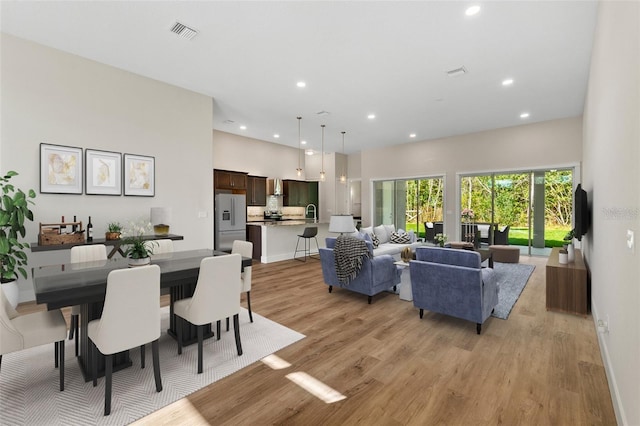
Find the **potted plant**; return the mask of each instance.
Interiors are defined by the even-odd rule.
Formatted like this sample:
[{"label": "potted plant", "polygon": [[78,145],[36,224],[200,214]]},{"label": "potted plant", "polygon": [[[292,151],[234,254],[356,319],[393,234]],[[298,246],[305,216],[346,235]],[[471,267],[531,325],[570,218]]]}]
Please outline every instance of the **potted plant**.
[{"label": "potted plant", "polygon": [[564,240],[564,247],[567,252],[568,262],[573,262],[575,258],[575,252],[573,242],[573,240],[575,236],[575,228],[569,231],[565,236],[563,240]]},{"label": "potted plant", "polygon": [[122,230],[122,225],[118,222],[110,222],[108,225],[108,229],[105,233],[105,239],[108,240],[115,240],[120,239],[121,234]]},{"label": "potted plant", "polygon": [[35,191],[31,189],[26,193],[10,184],[11,178],[19,174],[14,171],[10,171],[0,179],[0,186],[1,192],[0,197],[0,279],[3,291],[11,304],[15,307],[18,301],[18,289],[16,280],[21,276],[26,279],[27,254],[23,250],[29,247],[28,243],[20,242],[25,237],[26,231],[24,224],[26,220],[33,221],[33,213],[29,208],[29,204],[35,204],[30,200],[36,197]]},{"label": "potted plant", "polygon": [[153,255],[153,248],[154,242],[144,238],[145,234],[148,234],[152,228],[152,224],[148,223],[130,223],[128,228],[123,233],[122,245],[127,247],[124,252],[124,256],[129,258],[129,266],[138,266],[145,265],[150,263],[150,256]]},{"label": "potted plant", "polygon": [[447,240],[447,235],[443,233],[437,233],[434,238],[434,242],[439,246],[443,248]]}]

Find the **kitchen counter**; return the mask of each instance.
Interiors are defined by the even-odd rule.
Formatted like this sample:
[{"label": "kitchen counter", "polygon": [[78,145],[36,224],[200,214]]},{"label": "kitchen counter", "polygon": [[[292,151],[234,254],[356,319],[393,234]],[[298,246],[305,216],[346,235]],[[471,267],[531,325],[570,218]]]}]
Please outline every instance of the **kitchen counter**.
[{"label": "kitchen counter", "polygon": [[[319,247],[325,247],[325,238],[329,236],[336,236],[336,234],[328,232],[329,223],[318,223],[312,219],[300,220],[257,221],[247,222],[248,226],[260,227],[261,263],[270,263],[280,261],[293,259],[296,246],[298,239],[298,235],[303,233],[305,227],[310,226],[318,226],[317,242]],[[317,256],[318,252],[313,238],[311,241],[311,253]],[[304,240],[300,239],[299,249],[304,247]],[[298,255],[304,255],[301,251]],[[313,259],[309,261],[317,261]]]}]

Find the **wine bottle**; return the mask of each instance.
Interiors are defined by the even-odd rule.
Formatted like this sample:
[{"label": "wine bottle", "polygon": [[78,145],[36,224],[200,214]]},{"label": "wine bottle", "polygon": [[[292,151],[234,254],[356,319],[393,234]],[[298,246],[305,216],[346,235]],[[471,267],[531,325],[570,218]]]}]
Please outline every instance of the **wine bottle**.
[{"label": "wine bottle", "polygon": [[66,225],[64,224],[65,218],[64,220],[64,216],[62,216],[61,219],[60,234],[65,234],[66,232]]},{"label": "wine bottle", "polygon": [[77,229],[77,227],[75,223],[77,220],[75,215],[74,214],[73,220],[74,224],[72,226],[72,233],[76,233]]},{"label": "wine bottle", "polygon": [[89,216],[89,220],[86,228],[87,230],[87,241],[90,242],[93,240],[93,226],[91,220],[91,216]]}]

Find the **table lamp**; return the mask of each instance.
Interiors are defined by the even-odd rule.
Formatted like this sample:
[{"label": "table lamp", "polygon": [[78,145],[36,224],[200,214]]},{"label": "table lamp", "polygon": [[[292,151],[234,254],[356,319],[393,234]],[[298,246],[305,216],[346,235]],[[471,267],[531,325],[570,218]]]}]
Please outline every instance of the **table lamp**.
[{"label": "table lamp", "polygon": [[329,232],[333,232],[342,234],[347,233],[353,233],[356,229],[354,225],[353,215],[334,215],[330,217]]},{"label": "table lamp", "polygon": [[171,218],[171,209],[163,207],[152,207],[150,213],[151,223],[153,226],[155,235],[166,235],[169,233]]}]

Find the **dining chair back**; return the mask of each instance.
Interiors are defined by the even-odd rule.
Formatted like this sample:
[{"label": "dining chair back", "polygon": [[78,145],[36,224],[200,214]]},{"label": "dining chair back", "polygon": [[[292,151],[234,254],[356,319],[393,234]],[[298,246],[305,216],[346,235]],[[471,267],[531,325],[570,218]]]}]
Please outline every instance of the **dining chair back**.
[{"label": "dining chair back", "polygon": [[[198,348],[198,373],[202,373],[203,367],[202,357],[203,347],[203,326],[233,316],[236,345],[238,355],[242,355],[242,350],[239,331],[239,320],[241,284],[240,276],[241,264],[241,258],[240,254],[225,255],[205,258],[201,262],[199,274],[195,290],[192,297],[179,300],[174,303],[174,313],[179,317],[197,326]],[[178,353],[182,354],[182,324],[177,324]]]},{"label": "dining chair back", "polygon": [[7,299],[0,285],[0,367],[2,360],[2,355],[54,342],[55,350],[54,366],[59,369],[59,390],[64,391],[64,343],[67,333],[67,327],[62,313],[60,309],[36,312],[31,314],[19,315]]},{"label": "dining chair back", "polygon": [[153,240],[151,246],[153,252],[152,256],[166,254],[173,253],[174,250],[173,241],[169,239],[161,239],[157,240]]},{"label": "dining chair back", "polygon": [[[94,245],[84,245],[72,247],[70,251],[70,263],[75,264],[107,260],[107,247],[103,244],[96,244]],[[74,338],[74,333],[77,337],[79,330],[79,322],[81,310],[80,305],[75,305],[71,307],[71,323],[69,329],[69,338],[70,340]],[[76,336],[75,351],[75,356],[79,356],[79,344],[78,339]]]},{"label": "dining chair back", "polygon": [[[253,322],[251,307],[250,297],[252,274],[252,266],[246,266],[241,274],[241,292],[246,292],[249,317],[251,322]],[[253,243],[248,241],[234,240],[232,247],[231,254],[239,254],[243,257],[252,258],[253,252]]]},{"label": "dining chair back", "polygon": [[151,341],[152,347],[155,383],[157,392],[162,391],[162,386],[160,374],[158,340],[160,336],[160,269],[158,265],[149,265],[138,267],[111,271],[108,276],[104,305],[101,318],[90,322],[88,326],[88,337],[95,344],[93,360],[93,374],[94,386],[97,386],[97,356],[96,349],[105,356],[105,415],[109,415],[111,406],[112,355],[139,346],[141,350],[141,365],[144,369],[144,346]]}]

